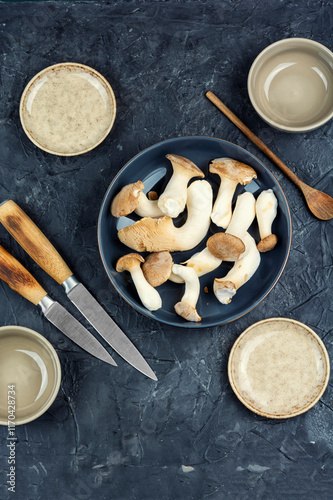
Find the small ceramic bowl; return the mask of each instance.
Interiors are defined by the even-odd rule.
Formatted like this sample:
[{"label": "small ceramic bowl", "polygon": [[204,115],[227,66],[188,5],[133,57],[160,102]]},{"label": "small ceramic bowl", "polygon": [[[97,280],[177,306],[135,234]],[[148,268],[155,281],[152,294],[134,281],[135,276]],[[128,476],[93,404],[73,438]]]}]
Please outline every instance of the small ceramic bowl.
[{"label": "small ceramic bowl", "polygon": [[22,126],[29,139],[42,150],[55,155],[64,156],[71,156],[83,154],[95,148],[105,139],[111,130],[116,116],[116,102],[113,90],[105,78],[94,69],[79,63],[61,63],[46,68],[32,78],[23,92],[20,103],[20,117]]},{"label": "small ceramic bowl", "polygon": [[333,114],[333,53],[323,45],[312,40],[299,38],[288,38],[274,43],[263,50],[253,62],[248,77],[248,93],[253,106],[261,118],[269,124],[278,129],[290,132],[303,132],[312,130],[322,125],[332,118]]},{"label": "small ceramic bowl", "polygon": [[228,371],[229,380],[233,390],[240,401],[248,408],[259,415],[270,418],[279,419],[297,416],[307,411],[315,405],[323,394],[329,381],[330,369],[329,356],[323,343],[316,333],[304,324],[292,319],[282,318],[271,318],[256,323],[244,331],[236,341],[229,356]]},{"label": "small ceramic bowl", "polygon": [[58,393],[61,380],[61,366],[56,352],[52,346],[42,335],[28,328],[17,326],[2,326],[0,330],[0,425],[8,426],[10,422],[16,425],[25,424],[41,416],[53,403]]}]

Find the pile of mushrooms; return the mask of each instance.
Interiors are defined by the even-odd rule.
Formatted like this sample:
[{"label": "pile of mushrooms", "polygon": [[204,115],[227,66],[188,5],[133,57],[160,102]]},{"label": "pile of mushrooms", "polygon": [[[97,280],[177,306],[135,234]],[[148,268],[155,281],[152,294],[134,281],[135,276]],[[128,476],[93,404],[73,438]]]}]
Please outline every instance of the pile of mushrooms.
[{"label": "pile of mushrooms", "polygon": [[[220,176],[220,187],[213,205],[213,191],[210,183],[202,178],[206,176],[192,161],[178,155],[170,154],[165,157],[172,163],[173,173],[163,192],[159,195],[153,192],[147,195],[143,194],[144,184],[140,181],[124,186],[112,201],[111,212],[114,217],[123,217],[135,212],[140,218],[137,222],[122,228],[118,232],[119,240],[126,246],[137,252],[151,252],[145,259],[138,253],[130,253],[119,258],[115,267],[118,272],[128,271],[136,288],[140,300],[147,309],[154,311],[162,307],[161,297],[156,288],[168,280],[185,285],[183,297],[175,306],[175,312],[188,321],[198,322],[202,319],[195,308],[200,294],[200,277],[217,269],[223,261],[234,262],[227,275],[213,280],[213,291],[220,304],[228,304],[241,286],[248,282],[255,273],[261,261],[260,253],[272,250],[277,243],[277,236],[272,233],[272,225],[277,213],[277,200],[272,189],[262,191],[256,200],[253,194],[246,190],[238,196],[233,211],[232,202],[238,184],[246,185],[258,176],[253,168],[239,161],[229,158],[214,159],[209,166],[210,173]],[[208,238],[204,249],[196,253],[186,261],[181,263],[174,263],[170,252],[191,250],[204,240],[212,223],[222,229]],[[257,222],[261,241],[257,244],[248,231],[255,218]],[[172,221],[187,208],[187,217],[185,222],[180,228]]]}]

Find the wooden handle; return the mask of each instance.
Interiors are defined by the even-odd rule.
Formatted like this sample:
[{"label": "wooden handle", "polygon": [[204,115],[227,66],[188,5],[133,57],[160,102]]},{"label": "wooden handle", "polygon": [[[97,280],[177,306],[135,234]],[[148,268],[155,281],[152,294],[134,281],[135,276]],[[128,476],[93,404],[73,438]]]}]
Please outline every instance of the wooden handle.
[{"label": "wooden handle", "polygon": [[210,91],[206,93],[206,97],[224,114],[265,154],[269,158],[288,176],[290,180],[296,184],[302,191],[307,185],[298,178],[271,150],[249,129],[218,97]]},{"label": "wooden handle", "polygon": [[47,293],[39,284],[31,274],[9,253],[0,245],[0,278],[6,283],[15,291],[34,304],[37,305]]},{"label": "wooden handle", "polygon": [[22,247],[41,268],[60,284],[64,282],[67,278],[73,274],[57,251],[45,236],[34,223],[14,201],[9,200],[0,205],[0,221],[3,225]]}]

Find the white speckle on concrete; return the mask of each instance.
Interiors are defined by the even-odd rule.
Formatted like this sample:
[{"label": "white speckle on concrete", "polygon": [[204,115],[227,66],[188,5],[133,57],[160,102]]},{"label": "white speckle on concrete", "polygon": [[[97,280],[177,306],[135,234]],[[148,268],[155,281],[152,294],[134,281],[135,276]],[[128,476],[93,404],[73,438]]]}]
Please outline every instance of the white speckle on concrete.
[{"label": "white speckle on concrete", "polygon": [[270,469],[270,468],[265,466],[261,466],[258,464],[250,464],[247,468],[247,469],[249,472],[262,473]]},{"label": "white speckle on concrete", "polygon": [[30,467],[31,469],[35,470],[35,471],[39,476],[40,472],[37,466],[35,465],[34,465]]},{"label": "white speckle on concrete", "polygon": [[182,470],[184,473],[188,473],[194,471],[194,468],[192,466],[188,466],[182,465]]},{"label": "white speckle on concrete", "polygon": [[48,474],[46,469],[42,462],[39,462],[39,464],[41,468],[45,474],[46,476]]}]

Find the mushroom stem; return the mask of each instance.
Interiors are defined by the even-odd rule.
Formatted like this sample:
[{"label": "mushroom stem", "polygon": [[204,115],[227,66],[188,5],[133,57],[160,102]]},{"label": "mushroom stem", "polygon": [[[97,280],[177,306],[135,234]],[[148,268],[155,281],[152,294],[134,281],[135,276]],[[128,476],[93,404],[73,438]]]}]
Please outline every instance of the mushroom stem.
[{"label": "mushroom stem", "polygon": [[138,196],[138,204],[135,210],[134,210],[137,215],[141,217],[149,217],[149,216],[154,218],[164,216],[163,212],[159,209],[158,204],[158,200],[154,200],[148,199],[146,195],[141,191]]},{"label": "mushroom stem", "polygon": [[227,228],[231,219],[232,215],[232,201],[238,182],[234,180],[229,179],[225,177],[221,177],[221,181],[217,197],[215,202],[213,208],[211,216],[212,221],[218,226],[223,228]]},{"label": "mushroom stem", "polygon": [[206,274],[217,268],[221,264],[222,260],[216,257],[210,252],[206,246],[201,252],[198,252],[185,262],[186,266],[194,269],[198,277]]},{"label": "mushroom stem", "polygon": [[265,252],[273,249],[277,242],[277,236],[272,233],[272,224],[277,214],[277,208],[278,204],[277,199],[272,189],[270,189],[261,192],[257,199],[256,206],[256,213],[261,241],[258,243],[257,247],[260,252]]},{"label": "mushroom stem", "polygon": [[186,320],[191,321],[199,322],[201,319],[196,310],[196,305],[199,297],[200,291],[200,285],[198,277],[194,270],[191,268],[177,264],[174,264],[172,268],[172,272],[176,275],[180,276],[185,282],[185,291],[183,296],[180,302],[175,305],[175,311]]},{"label": "mushroom stem", "polygon": [[142,303],[148,310],[153,311],[161,308],[162,304],[161,298],[157,290],[148,283],[144,277],[141,267],[135,267],[131,272],[131,276],[136,289]]},{"label": "mushroom stem", "polygon": [[149,218],[144,218],[131,225],[119,230],[118,235],[121,242],[129,247],[138,251],[143,251],[156,252],[164,250],[173,251],[180,251],[189,250],[195,247],[206,236],[210,223],[210,216],[212,204],[212,189],[209,183],[203,180],[199,180],[193,182],[188,188],[188,198],[187,202],[188,214],[186,222],[179,228],[174,225],[170,217],[165,217],[158,219]]},{"label": "mushroom stem", "polygon": [[[195,254],[184,263],[189,267],[193,267],[199,277],[213,271],[221,264],[223,260],[228,261],[235,261],[234,252],[228,254],[233,246],[238,249],[238,257],[245,249],[244,244],[242,250],[240,247],[240,242],[232,242],[224,235],[234,236],[241,240],[255,218],[255,198],[251,192],[245,192],[237,197],[236,205],[232,217],[231,221],[225,233],[217,233],[210,238],[220,239],[215,245],[226,251],[222,252],[225,254],[222,259],[214,255],[206,246],[202,251]],[[171,274],[169,280],[176,282],[181,282],[178,277]]]},{"label": "mushroom stem", "polygon": [[162,305],[162,301],[160,296],[156,289],[151,286],[146,280],[141,269],[141,265],[144,261],[144,258],[140,254],[131,253],[119,258],[116,265],[117,272],[121,272],[126,271],[130,272],[134,284],[142,304],[148,309],[152,311],[159,309]]},{"label": "mushroom stem", "polygon": [[242,239],[242,238],[248,229],[251,225],[254,219],[256,214],[255,209],[256,201],[253,194],[249,192],[245,192],[238,196],[232,218],[226,230],[226,234],[231,234],[238,237]]},{"label": "mushroom stem", "polygon": [[230,222],[232,215],[232,199],[238,184],[245,185],[249,183],[252,179],[257,177],[255,170],[250,166],[233,159],[227,158],[220,158],[212,161],[209,167],[210,172],[219,175],[221,182],[217,197],[213,209],[211,216],[213,222],[220,227],[227,228]]},{"label": "mushroom stem", "polygon": [[214,293],[217,298],[222,304],[226,304],[230,303],[237,290],[249,280],[256,271],[260,263],[260,254],[256,246],[255,241],[249,233],[247,233],[242,237],[245,244],[245,251],[237,261],[225,277],[221,278],[215,278],[214,283]]},{"label": "mushroom stem", "polygon": [[160,196],[158,202],[158,207],[164,214],[174,218],[178,216],[185,208],[187,197],[187,186],[190,179],[194,177],[204,177],[204,173],[191,161],[178,155],[169,154],[165,157],[171,161],[173,169],[173,174],[163,192]]}]

